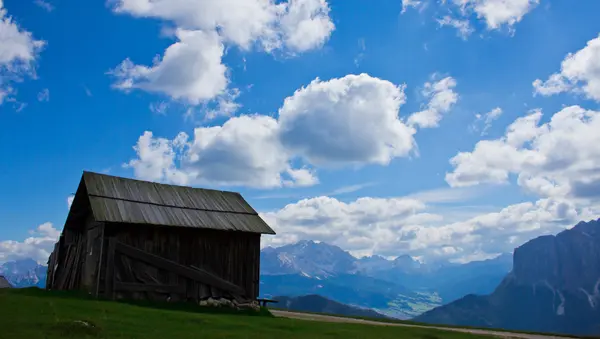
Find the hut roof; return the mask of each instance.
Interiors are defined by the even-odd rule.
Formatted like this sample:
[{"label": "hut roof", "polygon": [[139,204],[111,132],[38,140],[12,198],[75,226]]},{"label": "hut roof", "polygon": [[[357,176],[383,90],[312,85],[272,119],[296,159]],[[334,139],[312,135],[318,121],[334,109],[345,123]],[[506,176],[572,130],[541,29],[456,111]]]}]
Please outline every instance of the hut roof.
[{"label": "hut roof", "polygon": [[67,218],[66,227],[74,223],[89,207],[96,221],[187,227],[211,229],[227,231],[238,231],[265,234],[276,234],[238,192],[232,192],[162,184],[119,177],[89,172],[84,172]]},{"label": "hut roof", "polygon": [[12,288],[12,286],[4,276],[0,276],[0,288]]}]

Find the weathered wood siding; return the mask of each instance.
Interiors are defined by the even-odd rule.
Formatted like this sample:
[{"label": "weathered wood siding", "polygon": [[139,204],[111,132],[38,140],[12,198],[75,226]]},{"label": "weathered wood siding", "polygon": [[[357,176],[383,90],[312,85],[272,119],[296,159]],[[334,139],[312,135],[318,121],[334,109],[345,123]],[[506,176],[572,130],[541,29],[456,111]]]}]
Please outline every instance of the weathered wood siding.
[{"label": "weathered wood siding", "polygon": [[[201,268],[242,288],[245,292],[245,299],[253,300],[258,297],[259,288],[260,234],[237,232],[229,232],[200,229],[165,227],[145,227],[133,224],[116,224],[106,223],[105,240],[112,237],[120,242],[189,267]],[[177,286],[186,293],[172,293],[168,296],[174,301],[185,299],[197,300],[207,296],[218,297],[225,296],[223,291],[204,285],[123,256],[116,256],[113,263],[104,255],[106,262],[103,266],[114,264],[116,281],[122,283],[139,283],[169,286],[173,290]],[[118,297],[138,299],[160,299],[165,295],[145,295],[146,292],[132,291]]]},{"label": "weathered wood siding", "polygon": [[85,265],[85,255],[87,238],[85,233],[78,230],[68,229],[64,229],[59,241],[49,261],[55,263],[49,270],[48,274],[50,277],[50,284],[46,283],[48,288],[59,290],[67,290],[80,289],[83,280],[82,275]]},{"label": "weathered wood siding", "polygon": [[103,223],[94,221],[90,216],[87,221],[85,229],[86,247],[86,253],[84,257],[85,258],[84,267],[82,274],[82,287],[86,290],[93,293],[95,295],[98,278],[98,274],[103,228]]}]

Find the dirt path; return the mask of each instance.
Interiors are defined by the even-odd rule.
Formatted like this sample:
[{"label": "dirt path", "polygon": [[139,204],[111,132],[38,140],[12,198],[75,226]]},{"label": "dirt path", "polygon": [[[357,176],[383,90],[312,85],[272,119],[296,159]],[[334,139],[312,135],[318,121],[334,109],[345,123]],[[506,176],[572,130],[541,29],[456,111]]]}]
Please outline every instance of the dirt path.
[{"label": "dirt path", "polygon": [[409,324],[380,322],[360,319],[313,314],[292,312],[277,310],[269,310],[275,317],[281,317],[305,320],[328,322],[347,323],[353,323],[383,326],[395,326],[408,327],[425,328],[468,333],[474,334],[494,336],[504,338],[537,339],[566,339],[567,337],[554,336],[548,335],[531,334],[511,332],[502,332],[490,330],[474,329],[427,326]]}]

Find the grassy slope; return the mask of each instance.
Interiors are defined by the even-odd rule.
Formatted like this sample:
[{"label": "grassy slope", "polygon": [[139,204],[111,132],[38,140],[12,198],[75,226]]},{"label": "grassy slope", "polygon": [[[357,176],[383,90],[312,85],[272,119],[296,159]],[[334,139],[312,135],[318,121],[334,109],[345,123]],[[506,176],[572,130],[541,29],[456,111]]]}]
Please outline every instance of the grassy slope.
[{"label": "grassy slope", "polygon": [[558,333],[554,333],[530,331],[517,331],[498,328],[450,325],[444,324],[440,325],[431,323],[427,323],[409,320],[403,320],[391,318],[377,318],[358,316],[338,315],[340,314],[310,312],[300,311],[286,309],[275,306],[276,307],[269,307],[269,309],[302,313],[321,315],[326,315],[338,317],[358,319],[374,321],[388,323],[392,323],[423,326],[434,327],[441,327],[450,329],[455,328],[484,330],[496,332],[517,333],[539,335],[569,338],[590,339],[600,339],[600,336],[580,336]]},{"label": "grassy slope", "polygon": [[[75,298],[70,294],[27,289],[29,290],[0,290],[0,339],[9,338],[47,339],[62,338],[140,338],[148,339],[183,338],[342,338],[372,338],[469,339],[478,337],[474,335],[427,329],[375,326],[357,324],[325,323],[272,317],[266,310],[257,315],[235,314],[228,312],[208,313],[205,308],[193,306],[137,305],[115,302],[91,300],[84,298]],[[90,327],[76,321],[81,321],[94,325]]]}]

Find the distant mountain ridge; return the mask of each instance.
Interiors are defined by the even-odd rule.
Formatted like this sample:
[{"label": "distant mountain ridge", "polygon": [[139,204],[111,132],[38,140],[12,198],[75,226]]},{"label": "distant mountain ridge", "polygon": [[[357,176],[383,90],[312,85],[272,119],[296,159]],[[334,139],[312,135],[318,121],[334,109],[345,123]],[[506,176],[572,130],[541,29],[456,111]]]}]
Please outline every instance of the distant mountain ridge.
[{"label": "distant mountain ridge", "polygon": [[391,260],[376,255],[358,259],[339,247],[325,243],[306,240],[276,248],[268,247],[261,251],[261,295],[271,297],[283,295],[295,297],[304,295],[317,294],[344,304],[370,308],[391,317],[407,319],[447,302],[452,301],[470,293],[483,294],[490,293],[510,270],[512,265],[512,258],[509,254],[485,261],[468,263],[463,265],[441,262],[430,264],[424,264],[407,255],[403,255]]},{"label": "distant mountain ridge", "polygon": [[24,259],[23,260],[11,261],[0,265],[0,276],[4,276],[12,286],[17,288],[34,286],[42,288],[45,288],[46,277],[47,271],[47,267],[43,265],[39,265],[34,259]]},{"label": "distant mountain ridge", "polygon": [[348,316],[352,316],[376,318],[386,318],[384,315],[369,309],[360,308],[347,305],[328,299],[319,295],[305,295],[307,296],[293,297],[275,297],[278,301],[277,307],[288,310],[293,311],[309,312],[318,313],[334,314]]},{"label": "distant mountain ridge", "polygon": [[555,236],[542,236],[534,239],[517,248],[514,253],[514,268],[490,295],[482,296],[469,295],[456,301],[429,311],[414,319],[418,321],[457,325],[493,327],[520,330],[539,331],[580,335],[600,335],[600,219],[593,221],[579,223],[569,230],[564,231]]},{"label": "distant mountain ridge", "polygon": [[407,255],[401,255],[392,261],[377,255],[360,258],[356,258],[349,253],[336,246],[321,242],[305,240],[297,243],[276,248],[268,247],[261,251],[261,276],[296,274],[315,279],[322,279],[338,275],[361,275],[398,284],[410,290],[419,291],[427,290],[437,292],[445,302],[450,302],[470,293],[479,294],[491,293],[501,280],[512,268],[512,255],[504,254],[496,258],[482,261],[476,261],[465,264],[455,264],[448,262],[440,262],[429,264],[424,264]]},{"label": "distant mountain ridge", "polygon": [[327,277],[333,275],[352,272],[355,268],[356,258],[340,248],[324,243],[319,243],[309,240],[304,240],[296,243],[276,248],[268,247],[261,251],[261,274],[271,275],[284,274],[299,274],[314,277]]}]

